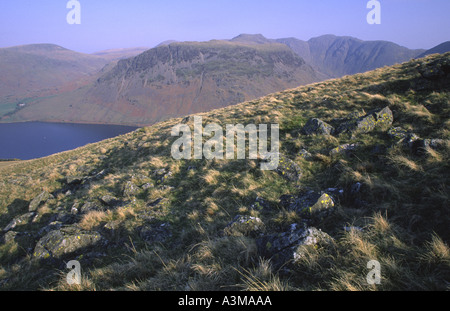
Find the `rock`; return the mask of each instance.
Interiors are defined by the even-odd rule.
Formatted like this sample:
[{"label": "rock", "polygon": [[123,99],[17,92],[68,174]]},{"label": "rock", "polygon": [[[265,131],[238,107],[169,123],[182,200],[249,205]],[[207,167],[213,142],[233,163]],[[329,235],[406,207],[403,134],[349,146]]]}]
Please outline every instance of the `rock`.
[{"label": "rock", "polygon": [[115,207],[121,204],[121,201],[115,197],[110,195],[105,195],[100,198],[100,200],[101,202],[110,207]]},{"label": "rock", "polygon": [[340,188],[326,188],[324,192],[328,194],[332,195],[333,198],[338,198],[343,196],[344,194],[344,189]]},{"label": "rock", "polygon": [[301,149],[299,152],[299,156],[304,159],[307,160],[311,160],[313,157],[311,153],[310,153],[305,149]]},{"label": "rock", "polygon": [[50,199],[54,199],[53,195],[52,195],[46,191],[44,191],[36,197],[30,202],[29,207],[29,211],[32,212],[36,211],[39,207]]},{"label": "rock", "polygon": [[96,203],[92,202],[85,202],[87,203],[83,204],[79,211],[79,213],[84,214],[86,214],[92,211],[104,211],[104,208]]},{"label": "rock", "polygon": [[3,230],[3,232],[6,232],[15,228],[16,226],[21,225],[25,225],[32,221],[32,220],[36,214],[36,212],[29,212],[22,215],[15,217]]},{"label": "rock", "polygon": [[5,244],[10,242],[14,240],[20,234],[17,232],[13,231],[9,231],[3,235],[0,239],[0,244]]},{"label": "rock", "polygon": [[256,217],[249,216],[237,215],[226,227],[224,230],[224,234],[230,236],[255,236],[263,231],[265,226],[261,219]]},{"label": "rock", "polygon": [[139,191],[139,189],[133,182],[129,181],[124,185],[123,194],[123,196],[127,198],[129,198],[135,196]]},{"label": "rock", "polygon": [[400,127],[391,127],[388,131],[387,133],[391,139],[395,139],[399,141],[403,139],[408,135],[408,131],[407,131]]},{"label": "rock", "polygon": [[71,209],[70,213],[72,214],[70,215],[77,215],[79,212],[79,202],[75,202],[72,206]]},{"label": "rock", "polygon": [[362,117],[357,118],[349,120],[339,125],[336,131],[337,134],[340,134],[348,132],[352,134],[352,135],[360,133],[367,133],[373,131],[377,127],[385,128],[392,125],[394,119],[393,114],[389,107],[383,107],[385,108],[375,110]]},{"label": "rock", "polygon": [[346,153],[347,154],[357,149],[358,145],[357,143],[350,143],[352,144],[347,143],[349,144],[344,144],[337,147],[331,150],[330,149],[329,155],[334,155]]},{"label": "rock", "polygon": [[164,223],[157,223],[155,224],[148,224],[143,226],[139,228],[140,233],[139,234],[142,239],[147,243],[151,243],[150,244],[158,242],[162,243],[172,236],[172,234],[170,228],[170,224]]},{"label": "rock", "polygon": [[154,187],[154,185],[150,183],[146,183],[140,187],[144,190],[146,190]]},{"label": "rock", "polygon": [[254,210],[258,210],[259,211],[263,209],[267,209],[270,208],[270,204],[264,199],[258,196],[259,197],[256,197],[255,201],[250,207],[250,209]]},{"label": "rock", "polygon": [[68,255],[74,256],[89,249],[106,245],[106,240],[97,232],[85,231],[74,226],[73,226],[51,231],[39,240],[34,249],[33,256],[34,259],[60,259]]},{"label": "rock", "polygon": [[276,170],[280,175],[289,181],[297,182],[301,177],[302,175],[302,171],[299,165],[285,156],[281,154],[279,156],[279,162],[278,166]]},{"label": "rock", "polygon": [[157,180],[157,183],[162,183],[166,181],[173,173],[172,172],[167,170],[168,169],[162,168],[164,169],[159,169],[154,171],[153,174]]},{"label": "rock", "polygon": [[262,257],[270,259],[272,264],[275,269],[278,269],[283,266],[288,262],[298,260],[302,255],[299,249],[300,246],[317,244],[326,240],[331,239],[328,235],[320,230],[313,227],[308,228],[305,224],[292,224],[287,232],[276,233],[260,237],[256,241],[259,253]]},{"label": "rock", "polygon": [[329,124],[319,119],[315,118],[311,118],[305,125],[303,128],[303,133],[307,135],[317,134],[318,135],[329,135],[333,134],[334,130],[334,128]]},{"label": "rock", "polygon": [[379,127],[383,128],[387,128],[393,124],[394,118],[391,109],[387,106],[380,110],[376,110],[372,112],[372,115],[374,115],[376,122],[376,126]]},{"label": "rock", "polygon": [[428,80],[434,81],[437,80],[444,78],[450,73],[450,61],[447,59],[437,59],[427,63],[421,64],[418,70],[422,77]]},{"label": "rock", "polygon": [[307,229],[307,234],[305,238],[299,243],[296,246],[293,253],[293,261],[294,263],[303,258],[305,253],[305,247],[312,245],[316,246],[320,244],[328,244],[332,242],[333,238],[326,233],[316,228],[312,227]]},{"label": "rock", "polygon": [[280,197],[280,204],[289,210],[295,211],[302,217],[308,219],[312,219],[316,221],[322,221],[333,209],[335,205],[333,198],[329,194],[325,193],[319,193],[314,191],[310,191],[296,196],[289,195]]}]

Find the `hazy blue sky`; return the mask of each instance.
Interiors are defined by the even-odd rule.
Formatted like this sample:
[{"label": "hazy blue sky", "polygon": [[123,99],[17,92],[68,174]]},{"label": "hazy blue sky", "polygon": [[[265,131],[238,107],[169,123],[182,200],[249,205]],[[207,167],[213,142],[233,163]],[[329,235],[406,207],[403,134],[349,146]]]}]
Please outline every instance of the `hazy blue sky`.
[{"label": "hazy blue sky", "polygon": [[430,48],[444,41],[450,40],[449,0],[379,0],[381,4],[381,25],[369,25],[365,19],[369,11],[366,7],[368,0],[160,0],[79,0],[81,7],[81,25],[69,25],[66,21],[66,16],[69,11],[66,7],[68,0],[0,0],[0,47],[36,43],[54,43],[76,51],[91,53],[95,51],[112,48],[143,46],[152,47],[165,40],[172,39],[183,41],[204,41],[212,39],[229,39],[243,33],[260,33],[269,38],[294,37],[305,40],[324,34],[331,34],[352,36],[365,40],[388,40],[410,48]]}]

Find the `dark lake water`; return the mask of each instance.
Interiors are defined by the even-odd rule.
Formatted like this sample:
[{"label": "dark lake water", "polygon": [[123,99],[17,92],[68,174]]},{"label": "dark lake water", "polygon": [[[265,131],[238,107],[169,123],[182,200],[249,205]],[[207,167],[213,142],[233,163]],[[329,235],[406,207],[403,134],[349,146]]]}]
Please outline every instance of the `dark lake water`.
[{"label": "dark lake water", "polygon": [[0,124],[0,159],[11,159],[15,158],[23,160],[27,160],[47,156],[56,153],[72,149],[133,131],[138,128],[134,127],[111,125],[76,124],[66,123],[24,122],[26,123],[18,123]]}]

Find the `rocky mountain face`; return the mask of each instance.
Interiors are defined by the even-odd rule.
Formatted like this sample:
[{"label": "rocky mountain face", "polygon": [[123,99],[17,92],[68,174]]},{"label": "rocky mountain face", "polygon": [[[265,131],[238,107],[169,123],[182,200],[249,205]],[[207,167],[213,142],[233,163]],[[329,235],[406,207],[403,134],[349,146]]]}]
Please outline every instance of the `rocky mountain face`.
[{"label": "rocky mountain face", "polygon": [[76,114],[78,121],[89,122],[143,124],[148,124],[170,117],[185,115],[222,107],[253,99],[269,93],[323,80],[325,76],[318,73],[301,58],[285,45],[274,43],[262,45],[252,45],[234,42],[219,41],[174,43],[157,47],[132,58],[121,60],[89,86],[64,96],[39,101],[15,115],[19,119],[33,115],[43,119],[50,108],[53,116],[62,120],[69,120],[74,116],[73,111],[81,111]]},{"label": "rocky mountain face", "polygon": [[325,35],[304,41],[293,38],[280,39],[276,40],[287,45],[316,69],[330,77],[339,77],[367,71],[382,67],[404,62],[420,55],[425,50],[412,50],[387,41],[365,41],[350,37],[342,37],[331,35]]}]

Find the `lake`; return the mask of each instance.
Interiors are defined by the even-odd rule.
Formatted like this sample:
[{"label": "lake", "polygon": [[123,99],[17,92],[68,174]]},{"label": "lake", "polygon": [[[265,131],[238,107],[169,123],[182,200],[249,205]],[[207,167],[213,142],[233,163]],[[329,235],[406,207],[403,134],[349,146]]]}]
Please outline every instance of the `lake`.
[{"label": "lake", "polygon": [[87,144],[96,142],[130,132],[135,130],[137,127],[110,125],[78,124],[68,123],[23,122],[25,123],[12,123],[0,124],[0,159],[17,159],[26,160],[43,157],[60,152],[74,149]]}]

